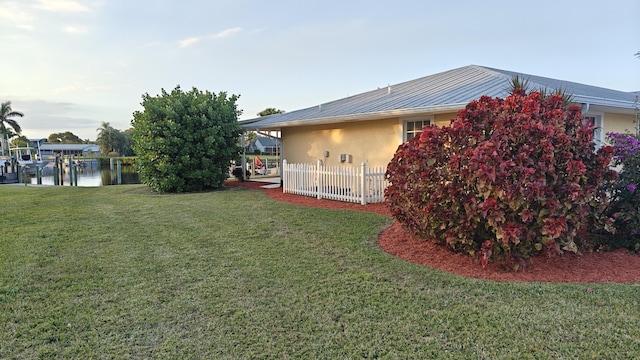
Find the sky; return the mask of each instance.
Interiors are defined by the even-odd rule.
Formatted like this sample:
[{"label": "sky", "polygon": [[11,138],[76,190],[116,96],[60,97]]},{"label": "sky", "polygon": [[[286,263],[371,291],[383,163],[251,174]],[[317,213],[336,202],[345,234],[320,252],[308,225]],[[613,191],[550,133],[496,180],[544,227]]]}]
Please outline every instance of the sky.
[{"label": "sky", "polygon": [[47,138],[51,133],[71,131],[83,139],[94,140],[103,121],[120,130],[130,129],[134,112],[143,110],[140,104],[145,93],[154,96],[179,86],[186,91],[192,88],[239,95],[238,108],[243,112],[240,119],[255,118],[258,112],[270,107],[291,111],[471,64],[508,70],[626,91],[640,91],[640,59],[634,56],[640,49],[640,0],[538,0],[534,1],[492,0],[410,0],[379,1],[375,0],[271,0],[0,0],[0,102],[11,101],[13,110],[24,113],[24,118],[16,118],[27,138]]}]

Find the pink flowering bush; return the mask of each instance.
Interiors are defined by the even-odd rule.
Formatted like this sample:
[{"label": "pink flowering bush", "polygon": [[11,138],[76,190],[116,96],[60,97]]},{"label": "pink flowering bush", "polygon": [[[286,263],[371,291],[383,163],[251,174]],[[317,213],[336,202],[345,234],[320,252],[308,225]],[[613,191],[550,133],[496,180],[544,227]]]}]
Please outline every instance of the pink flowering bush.
[{"label": "pink flowering bush", "polygon": [[614,150],[613,165],[620,168],[618,179],[608,190],[611,195],[611,202],[606,214],[615,219],[615,233],[611,238],[608,245],[613,248],[625,247],[636,252],[640,251],[640,138],[636,135],[616,133],[608,133],[607,137]]}]

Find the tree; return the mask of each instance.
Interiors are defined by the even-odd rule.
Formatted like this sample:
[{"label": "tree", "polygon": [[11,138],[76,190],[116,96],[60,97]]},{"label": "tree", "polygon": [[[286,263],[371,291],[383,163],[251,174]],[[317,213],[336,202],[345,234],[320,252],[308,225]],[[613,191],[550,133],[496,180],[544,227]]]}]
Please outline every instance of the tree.
[{"label": "tree", "polygon": [[96,141],[100,145],[102,153],[106,155],[133,156],[134,154],[132,147],[132,137],[133,129],[128,129],[124,131],[121,131],[110,126],[109,122],[103,122],[102,127],[97,129],[100,132]]},{"label": "tree", "polygon": [[13,111],[11,106],[11,102],[7,101],[0,105],[0,130],[4,135],[7,131],[7,126],[10,126],[16,132],[14,133],[20,134],[22,130],[18,123],[11,118],[18,117],[22,117],[25,115],[22,113],[17,111]]},{"label": "tree", "polygon": [[[10,100],[0,105],[0,136],[3,139],[1,143],[4,144],[4,139],[8,140],[11,136],[20,134],[22,130],[17,121],[11,118],[19,117],[23,117],[25,115],[20,112],[12,110],[11,104]],[[12,128],[15,134],[11,131],[8,127]],[[5,149],[1,149],[3,154]]]},{"label": "tree", "polygon": [[118,142],[119,144],[119,154],[123,156],[134,156],[133,147],[133,142],[132,138],[134,130],[132,127],[124,131],[118,133],[120,137]]},{"label": "tree", "polygon": [[144,93],[142,104],[144,111],[136,111],[132,121],[133,129],[133,146],[136,157],[136,166],[142,182],[156,192],[190,192],[221,187],[228,176],[228,172],[231,161],[237,158],[241,149],[237,141],[243,130],[237,120],[239,113],[236,103],[238,95],[228,96],[226,92],[221,92],[217,95],[208,91],[202,92],[195,88],[188,92],[184,92],[178,86],[169,93],[162,89],[161,95],[154,97]]},{"label": "tree", "polygon": [[98,133],[96,141],[98,145],[100,145],[101,151],[104,155],[108,155],[133,156],[132,143],[132,138],[133,129],[128,129],[123,132],[112,127],[109,122],[103,122],[101,127],[97,129]]},{"label": "tree", "polygon": [[29,145],[29,141],[27,137],[22,135],[20,135],[11,140],[11,144],[14,148],[19,147],[26,147]]},{"label": "tree", "polygon": [[247,131],[249,132],[245,132],[245,142],[244,146],[247,147],[254,141],[256,140],[258,136],[256,132],[252,131]]},{"label": "tree", "polygon": [[119,131],[111,126],[109,122],[102,122],[101,127],[95,130],[98,131],[98,135],[96,141],[100,148],[103,155],[107,155],[119,152],[118,151],[119,145]]},{"label": "tree", "polygon": [[80,138],[76,135],[69,131],[65,131],[67,132],[55,133],[49,134],[48,141],[50,143],[74,144],[81,144],[86,142]]},{"label": "tree", "polygon": [[280,114],[285,112],[286,111],[274,108],[268,108],[258,113],[257,115],[261,117],[276,114]]}]

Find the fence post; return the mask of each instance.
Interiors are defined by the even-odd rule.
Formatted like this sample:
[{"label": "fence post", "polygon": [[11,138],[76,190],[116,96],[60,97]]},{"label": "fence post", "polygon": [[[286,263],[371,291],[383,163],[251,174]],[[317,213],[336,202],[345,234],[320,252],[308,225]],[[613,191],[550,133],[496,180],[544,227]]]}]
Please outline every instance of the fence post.
[{"label": "fence post", "polygon": [[58,164],[59,162],[57,158],[56,157],[54,168],[53,166],[54,178],[54,185],[58,186],[59,184],[59,171]]},{"label": "fence post", "polygon": [[322,160],[318,158],[317,165],[316,173],[317,175],[317,199],[322,199],[322,189],[323,185],[322,178]]},{"label": "fence post", "polygon": [[73,186],[73,156],[72,156],[68,158],[68,166],[69,182],[69,186]]},{"label": "fence post", "polygon": [[287,193],[287,189],[289,184],[287,176],[288,171],[287,170],[287,160],[285,159],[283,159],[282,163],[281,176],[283,191],[283,193]]},{"label": "fence post", "polygon": [[117,176],[116,174],[117,179],[117,183],[119,186],[122,182],[122,165],[121,160],[118,160],[117,163]]},{"label": "fence post", "polygon": [[366,163],[362,161],[361,166],[361,203],[362,205],[366,205],[366,192],[365,194],[366,188]]}]

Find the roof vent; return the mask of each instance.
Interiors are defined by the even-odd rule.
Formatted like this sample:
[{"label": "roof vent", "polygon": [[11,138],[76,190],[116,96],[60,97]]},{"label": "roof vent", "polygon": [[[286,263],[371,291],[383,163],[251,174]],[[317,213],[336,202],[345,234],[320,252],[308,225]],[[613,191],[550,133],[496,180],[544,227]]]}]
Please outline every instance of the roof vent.
[{"label": "roof vent", "polygon": [[387,90],[387,94],[390,94],[391,93],[391,89],[390,85],[388,85]]}]

